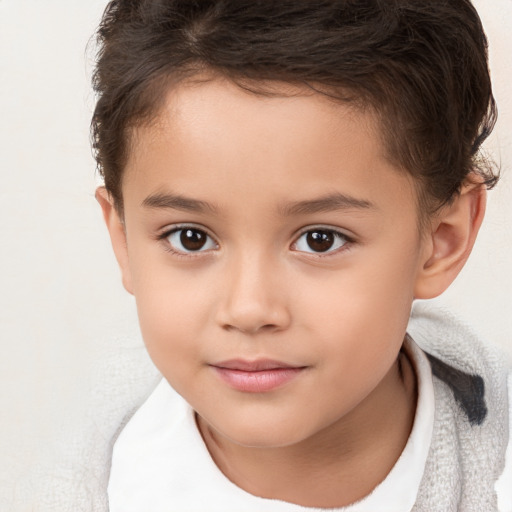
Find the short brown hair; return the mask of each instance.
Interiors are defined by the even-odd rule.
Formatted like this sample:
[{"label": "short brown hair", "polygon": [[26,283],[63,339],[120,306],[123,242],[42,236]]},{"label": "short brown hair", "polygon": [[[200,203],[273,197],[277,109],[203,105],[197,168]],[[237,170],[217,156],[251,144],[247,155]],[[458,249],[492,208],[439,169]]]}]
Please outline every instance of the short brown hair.
[{"label": "short brown hair", "polygon": [[479,148],[495,124],[496,110],[487,63],[487,41],[478,15],[469,0],[112,0],[107,6],[97,34],[99,49],[93,83],[98,99],[92,121],[92,138],[99,170],[118,209],[122,210],[122,175],[129,148],[128,129],[156,116],[170,85],[207,69],[221,74],[240,84],[277,80],[309,86],[340,101],[356,102],[377,112],[389,159],[412,175],[419,185],[421,205],[433,209],[451,200],[471,172],[479,175],[488,187],[494,186],[498,178],[493,166],[480,156]]}]

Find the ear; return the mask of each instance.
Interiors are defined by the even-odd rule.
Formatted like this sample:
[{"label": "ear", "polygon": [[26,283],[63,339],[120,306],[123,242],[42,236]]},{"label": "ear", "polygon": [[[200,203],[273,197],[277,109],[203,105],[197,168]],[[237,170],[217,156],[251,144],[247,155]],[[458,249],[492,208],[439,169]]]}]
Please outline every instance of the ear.
[{"label": "ear", "polygon": [[425,240],[425,252],[415,285],[415,298],[422,299],[434,298],[444,292],[457,276],[469,257],[484,216],[486,201],[486,190],[484,184],[467,181],[462,187],[459,195],[454,198],[453,202],[441,209],[432,222],[430,230]]},{"label": "ear", "polygon": [[122,280],[124,288],[131,294],[133,294],[131,276],[129,264],[128,251],[124,223],[114,205],[113,199],[108,192],[105,187],[98,187],[96,191],[95,196],[102,209],[104,219],[109,232],[113,249],[122,274]]}]

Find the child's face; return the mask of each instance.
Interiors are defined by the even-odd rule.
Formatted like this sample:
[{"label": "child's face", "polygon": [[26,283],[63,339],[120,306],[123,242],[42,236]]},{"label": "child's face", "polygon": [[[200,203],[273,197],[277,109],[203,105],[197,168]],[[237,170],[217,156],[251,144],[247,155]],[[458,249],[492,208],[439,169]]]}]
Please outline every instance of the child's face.
[{"label": "child's face", "polygon": [[394,365],[404,336],[418,277],[425,262],[426,251],[419,232],[415,190],[409,177],[387,162],[372,115],[333,104],[319,94],[295,90],[296,96],[262,97],[246,92],[227,82],[215,80],[198,85],[180,87],[172,91],[156,124],[136,129],[123,183],[123,191],[127,248],[118,248],[126,286],[136,297],[142,333],[153,361],[176,390],[192,405],[204,422],[227,439],[246,446],[284,446],[314,437],[326,428],[344,423],[359,410],[368,410]]}]

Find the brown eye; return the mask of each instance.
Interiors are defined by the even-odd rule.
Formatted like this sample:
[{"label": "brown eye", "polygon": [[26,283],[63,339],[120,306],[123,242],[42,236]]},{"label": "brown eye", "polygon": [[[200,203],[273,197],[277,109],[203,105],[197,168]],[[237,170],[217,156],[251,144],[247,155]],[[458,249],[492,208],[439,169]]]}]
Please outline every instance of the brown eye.
[{"label": "brown eye", "polygon": [[308,246],[315,252],[324,252],[330,249],[334,242],[334,236],[332,232],[326,231],[312,231],[308,233],[306,238]]},{"label": "brown eye", "polygon": [[348,242],[348,239],[341,233],[334,230],[324,229],[311,229],[310,231],[304,232],[293,246],[294,250],[311,253],[320,253],[333,252],[342,247]]},{"label": "brown eye", "polygon": [[184,248],[189,251],[196,251],[201,249],[205,244],[207,240],[207,236],[205,233],[198,230],[188,229],[181,230],[180,241]]},{"label": "brown eye", "polygon": [[191,227],[185,227],[187,228],[177,229],[170,233],[167,237],[168,242],[175,251],[185,253],[194,252],[198,252],[210,249],[215,248],[216,244],[208,234],[202,230]]}]

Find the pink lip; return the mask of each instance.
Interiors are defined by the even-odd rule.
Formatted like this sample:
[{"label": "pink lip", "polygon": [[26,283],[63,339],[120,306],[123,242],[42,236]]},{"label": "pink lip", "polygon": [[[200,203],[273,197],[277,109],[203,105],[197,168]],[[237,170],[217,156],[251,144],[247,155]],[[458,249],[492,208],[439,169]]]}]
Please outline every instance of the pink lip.
[{"label": "pink lip", "polygon": [[212,367],[222,380],[235,389],[241,391],[255,393],[260,393],[270,391],[282,386],[294,379],[297,375],[303,371],[306,367],[296,367],[282,362],[271,360],[243,361],[245,360],[230,360],[212,365]]}]

